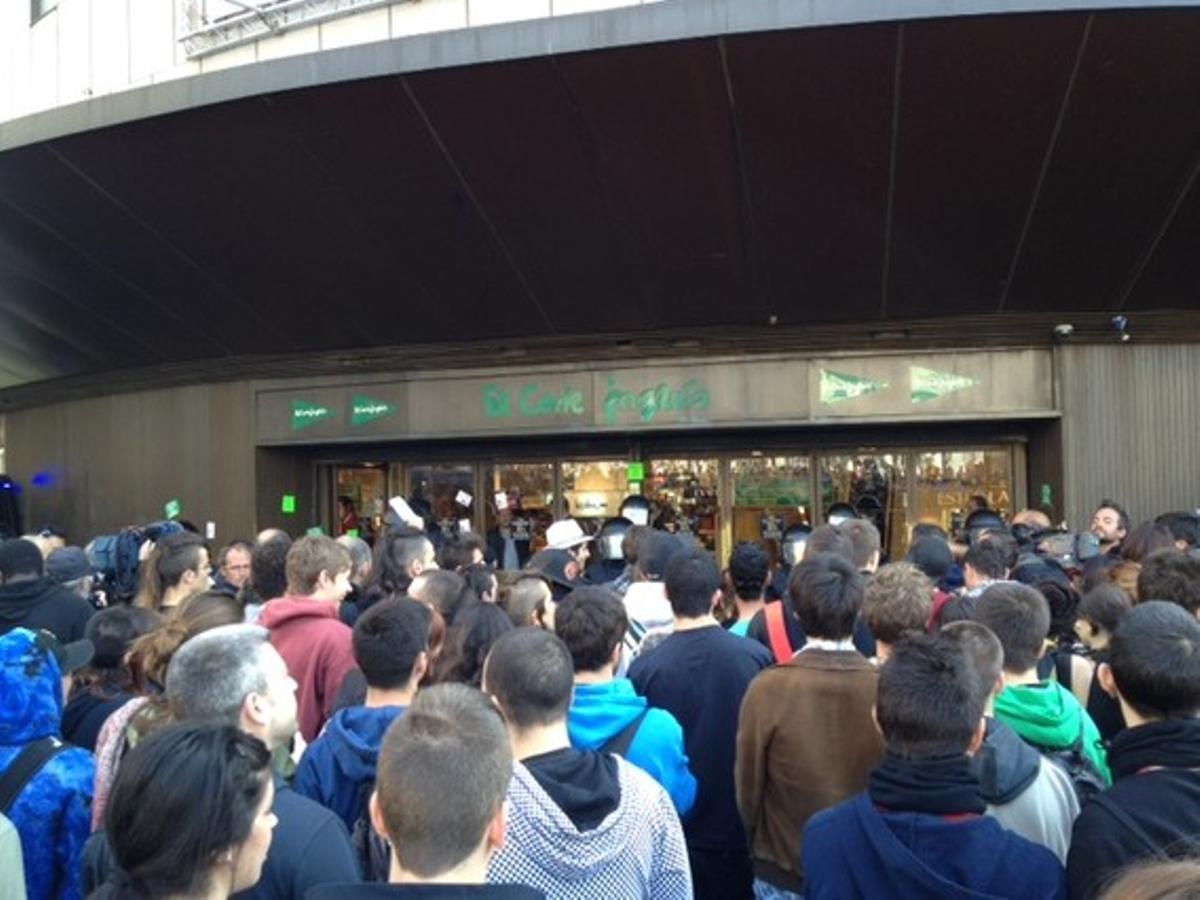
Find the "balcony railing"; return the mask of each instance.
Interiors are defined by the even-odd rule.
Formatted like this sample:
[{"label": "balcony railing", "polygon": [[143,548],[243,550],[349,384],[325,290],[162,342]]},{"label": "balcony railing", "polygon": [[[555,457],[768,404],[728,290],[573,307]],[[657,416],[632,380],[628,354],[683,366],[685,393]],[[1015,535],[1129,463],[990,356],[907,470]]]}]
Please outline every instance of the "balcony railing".
[{"label": "balcony railing", "polygon": [[189,59],[196,59],[299,28],[389,5],[396,0],[178,0],[181,10],[179,39]]}]

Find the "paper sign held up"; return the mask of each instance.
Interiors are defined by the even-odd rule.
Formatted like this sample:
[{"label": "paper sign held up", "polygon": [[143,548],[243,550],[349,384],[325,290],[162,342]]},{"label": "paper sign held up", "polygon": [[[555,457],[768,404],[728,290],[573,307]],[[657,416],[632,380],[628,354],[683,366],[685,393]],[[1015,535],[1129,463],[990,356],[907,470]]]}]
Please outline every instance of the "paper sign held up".
[{"label": "paper sign held up", "polygon": [[473,501],[472,495],[463,490],[459,490],[455,497],[456,502],[463,507],[470,507]]}]

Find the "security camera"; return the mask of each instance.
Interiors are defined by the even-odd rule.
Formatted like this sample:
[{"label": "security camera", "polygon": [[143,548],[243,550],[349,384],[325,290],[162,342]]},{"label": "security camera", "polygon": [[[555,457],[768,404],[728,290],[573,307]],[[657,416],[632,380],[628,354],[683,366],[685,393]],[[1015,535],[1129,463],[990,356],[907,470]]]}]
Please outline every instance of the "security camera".
[{"label": "security camera", "polygon": [[1059,339],[1064,339],[1068,338],[1074,333],[1074,324],[1066,323],[1055,325],[1053,332],[1054,336]]},{"label": "security camera", "polygon": [[1127,331],[1128,321],[1126,317],[1122,315],[1116,315],[1111,318],[1110,322],[1113,327],[1118,333],[1120,341],[1127,342],[1131,339],[1131,335]]}]

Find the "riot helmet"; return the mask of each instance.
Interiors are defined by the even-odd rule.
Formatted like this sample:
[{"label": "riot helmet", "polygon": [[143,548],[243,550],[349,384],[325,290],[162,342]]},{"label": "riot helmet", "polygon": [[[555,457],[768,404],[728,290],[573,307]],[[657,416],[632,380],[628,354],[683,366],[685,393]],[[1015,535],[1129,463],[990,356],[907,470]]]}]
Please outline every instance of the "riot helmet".
[{"label": "riot helmet", "polygon": [[995,532],[1002,532],[1007,533],[1008,529],[1002,517],[995,511],[988,509],[976,509],[967,516],[964,526],[969,545],[974,545],[985,534]]},{"label": "riot helmet", "polygon": [[789,567],[794,566],[803,560],[804,555],[808,540],[812,532],[811,526],[803,523],[798,523],[790,526],[784,531],[780,539],[781,554],[784,564]]},{"label": "riot helmet", "polygon": [[620,561],[624,559],[623,542],[625,536],[633,524],[628,518],[620,517],[614,517],[606,521],[597,535],[597,551],[599,559],[607,561]]},{"label": "riot helmet", "polygon": [[623,500],[619,509],[619,517],[626,519],[633,525],[639,525],[646,526],[650,524],[650,503],[646,498],[640,495],[630,495]]},{"label": "riot helmet", "polygon": [[826,521],[830,524],[836,526],[840,525],[849,520],[858,518],[858,514],[854,507],[848,503],[842,502],[835,502],[826,510]]}]

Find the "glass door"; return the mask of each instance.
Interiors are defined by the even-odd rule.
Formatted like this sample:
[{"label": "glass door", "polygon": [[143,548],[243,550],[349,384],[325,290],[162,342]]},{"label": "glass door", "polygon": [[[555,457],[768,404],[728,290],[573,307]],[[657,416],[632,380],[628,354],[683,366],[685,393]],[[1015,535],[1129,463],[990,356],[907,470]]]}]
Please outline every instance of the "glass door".
[{"label": "glass door", "polygon": [[[595,534],[607,519],[618,515],[622,501],[631,493],[629,474],[629,462],[625,460],[585,460],[581,461],[564,461],[561,465],[561,488],[567,516],[574,517],[588,533]],[[634,488],[633,493],[641,493]]]},{"label": "glass door", "polygon": [[468,463],[438,463],[406,465],[408,502],[416,513],[423,516],[446,537],[472,529],[475,486],[475,465]]},{"label": "glass door", "polygon": [[500,568],[520,569],[532,554],[546,546],[545,532],[556,516],[555,463],[488,463],[484,470],[485,496],[479,500],[485,513],[485,533],[491,554]]},{"label": "glass door", "polygon": [[904,559],[909,534],[907,464],[909,454],[903,452],[885,453],[863,451],[855,453],[821,455],[819,463],[819,471],[822,511],[827,511],[835,503],[845,503],[854,508],[859,517],[872,521],[879,530],[883,552],[892,560]]},{"label": "glass door", "polygon": [[774,564],[779,561],[781,535],[789,527],[796,524],[812,524],[812,505],[811,462],[809,456],[772,456],[758,454],[745,458],[735,458],[730,461],[730,476],[732,483],[732,540],[734,544],[743,541],[758,541],[765,546]]},{"label": "glass door", "polygon": [[654,459],[647,468],[643,491],[651,504],[651,523],[655,528],[674,533],[691,533],[711,552],[717,552],[721,523],[719,492],[720,468],[717,458]]},{"label": "glass door", "polygon": [[914,459],[915,501],[915,522],[936,523],[952,534],[959,530],[975,498],[986,502],[987,507],[1007,517],[1013,512],[1012,491],[1013,480],[1012,450],[1005,449],[917,452]]},{"label": "glass door", "polygon": [[335,523],[332,532],[335,536],[348,535],[358,536],[371,543],[381,529],[386,506],[387,488],[387,474],[384,465],[337,466],[335,474]]}]

